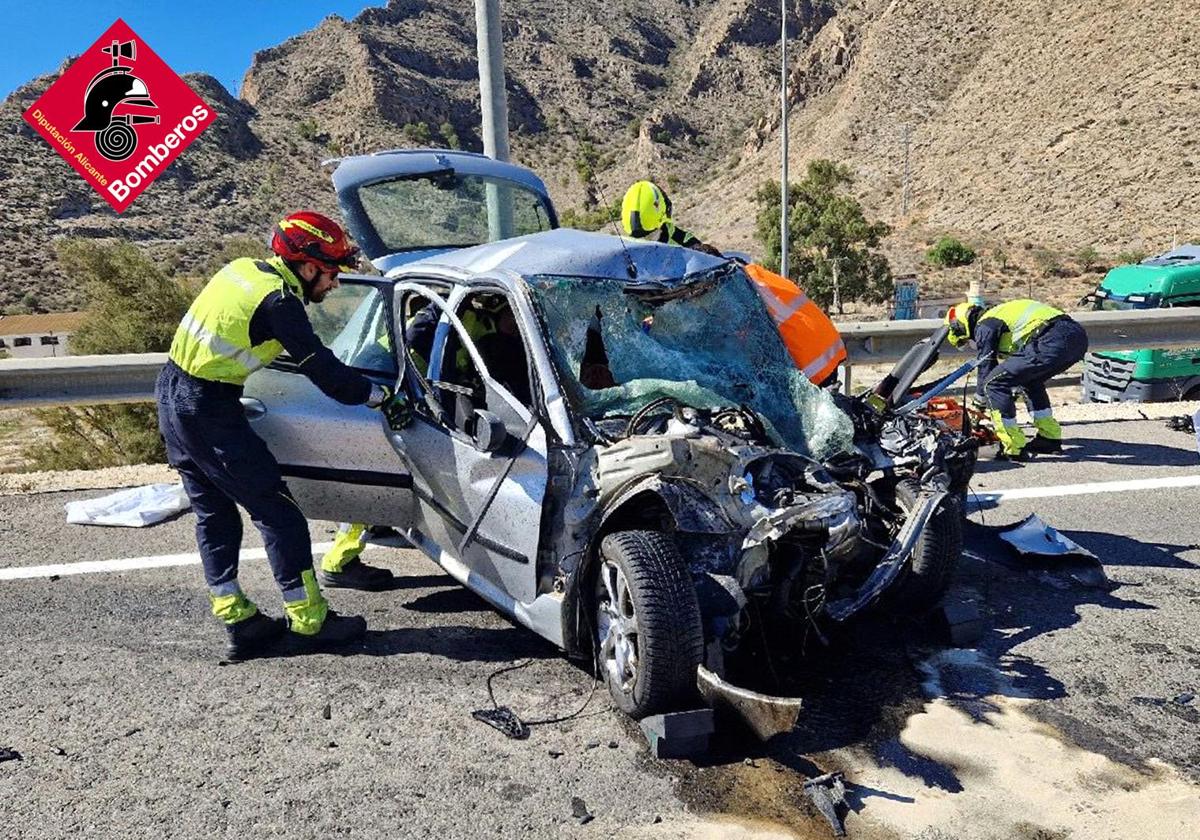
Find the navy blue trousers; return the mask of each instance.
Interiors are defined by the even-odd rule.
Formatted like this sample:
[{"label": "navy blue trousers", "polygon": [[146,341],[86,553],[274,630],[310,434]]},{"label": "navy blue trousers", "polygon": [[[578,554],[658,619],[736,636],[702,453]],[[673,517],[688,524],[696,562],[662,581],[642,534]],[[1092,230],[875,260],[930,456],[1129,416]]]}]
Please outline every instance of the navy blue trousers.
[{"label": "navy blue trousers", "polygon": [[1045,384],[1049,380],[1083,359],[1088,347],[1087,334],[1083,327],[1069,317],[1048,324],[1047,328],[991,371],[984,383],[984,393],[990,407],[1006,418],[1015,418],[1017,412],[1012,389],[1019,387],[1024,390],[1034,411],[1045,410],[1051,407]]},{"label": "navy blue trousers", "polygon": [[312,549],[307,520],[288,491],[275,458],[249,425],[239,401],[241,387],[194,378],[169,361],[159,375],[155,388],[160,429],[166,444],[169,462],[179,472],[197,518],[196,535],[207,584],[217,594],[223,594],[236,582],[243,524],[237,505],[244,507],[263,536],[267,558],[280,589],[286,592],[302,587],[301,572],[312,568]]}]

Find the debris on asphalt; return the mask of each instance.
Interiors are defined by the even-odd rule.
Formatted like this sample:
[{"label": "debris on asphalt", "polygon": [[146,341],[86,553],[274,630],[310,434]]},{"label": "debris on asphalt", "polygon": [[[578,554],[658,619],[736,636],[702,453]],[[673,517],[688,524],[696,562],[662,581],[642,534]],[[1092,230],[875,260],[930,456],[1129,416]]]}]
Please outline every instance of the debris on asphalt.
[{"label": "debris on asphalt", "polygon": [[941,604],[937,611],[937,616],[939,627],[949,645],[956,647],[973,647],[982,637],[985,629],[984,620],[976,604],[970,601],[956,600],[947,600]]},{"label": "debris on asphalt", "polygon": [[563,751],[555,749],[549,749],[548,754],[551,758],[556,759],[564,755]]},{"label": "debris on asphalt", "polygon": [[639,723],[646,738],[652,755],[658,759],[676,758],[687,758],[703,754],[708,750],[710,736],[715,730],[713,709],[704,708],[695,710],[650,716]]},{"label": "debris on asphalt", "polygon": [[616,740],[610,740],[607,745],[609,749],[617,749],[619,745]]},{"label": "debris on asphalt", "polygon": [[1196,696],[1193,692],[1184,692],[1173,698],[1173,702],[1178,705],[1189,705],[1195,700]]},{"label": "debris on asphalt", "polygon": [[844,776],[840,771],[806,780],[803,784],[803,789],[820,812],[830,824],[835,837],[844,837],[846,834],[842,818],[839,812],[839,807],[845,808],[845,795]]},{"label": "debris on asphalt", "polygon": [[[1076,543],[1047,524],[1035,514],[1031,514],[1018,524],[999,532],[999,537],[1013,548],[1024,559],[1055,560],[1055,568],[1064,571],[1076,583],[1090,588],[1111,589],[1111,584],[1098,558],[1092,552]],[[1039,579],[1058,588],[1066,588],[1071,584],[1043,574]]]},{"label": "debris on asphalt", "polygon": [[24,759],[21,754],[15,750],[8,748],[0,748],[0,763],[10,761],[20,761]]},{"label": "debris on asphalt", "polygon": [[190,508],[190,501],[181,484],[168,484],[164,483],[132,488],[93,499],[71,501],[65,504],[67,523],[72,524],[137,527],[143,527],[158,523]]},{"label": "debris on asphalt", "polygon": [[1014,547],[1019,553],[1053,557],[1075,555],[1097,559],[1093,553],[1063,535],[1040,519],[1036,514],[1031,514],[1015,526],[1000,532],[999,537]]},{"label": "debris on asphalt", "polygon": [[802,707],[801,698],[772,696],[729,683],[702,665],[697,668],[697,686],[703,698],[712,706],[732,715],[747,725],[760,741],[766,741],[777,735],[789,732],[794,728]]},{"label": "debris on asphalt", "polygon": [[322,710],[322,718],[325,720],[331,720],[331,703],[326,703]]},{"label": "debris on asphalt", "polygon": [[1177,415],[1166,418],[1165,424],[1168,429],[1188,433],[1196,433],[1193,417],[1188,415]]},{"label": "debris on asphalt", "polygon": [[125,732],[123,737],[130,737],[141,732],[143,730],[139,727],[134,727],[129,729]]},{"label": "debris on asphalt", "polygon": [[594,819],[594,815],[591,814],[585,801],[580,796],[573,796],[571,800],[572,815],[581,825],[585,825]]},{"label": "debris on asphalt", "polygon": [[473,718],[495,728],[509,738],[519,740],[528,738],[530,731],[527,725],[507,706],[499,706],[493,709],[481,709],[470,712]]},{"label": "debris on asphalt", "polygon": [[52,747],[52,751],[54,755],[59,756],[66,756],[66,751],[60,747],[54,746],[56,747]]},{"label": "debris on asphalt", "polygon": [[590,750],[598,748],[600,745],[600,741],[596,740],[590,740],[585,745],[585,750]]}]

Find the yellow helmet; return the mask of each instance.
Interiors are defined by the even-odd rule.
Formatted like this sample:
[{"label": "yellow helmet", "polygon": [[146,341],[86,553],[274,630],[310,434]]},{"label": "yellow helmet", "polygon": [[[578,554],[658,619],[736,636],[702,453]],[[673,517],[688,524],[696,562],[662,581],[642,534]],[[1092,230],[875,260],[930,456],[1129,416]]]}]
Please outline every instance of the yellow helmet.
[{"label": "yellow helmet", "polygon": [[948,337],[950,344],[957,348],[971,339],[975,322],[982,308],[977,304],[967,301],[952,306],[947,312],[944,320],[950,331]]},{"label": "yellow helmet", "polygon": [[671,218],[671,203],[665,192],[652,182],[644,180],[634,183],[627,191],[623,199],[621,216],[624,229],[627,235],[638,238],[646,237],[656,232]]}]

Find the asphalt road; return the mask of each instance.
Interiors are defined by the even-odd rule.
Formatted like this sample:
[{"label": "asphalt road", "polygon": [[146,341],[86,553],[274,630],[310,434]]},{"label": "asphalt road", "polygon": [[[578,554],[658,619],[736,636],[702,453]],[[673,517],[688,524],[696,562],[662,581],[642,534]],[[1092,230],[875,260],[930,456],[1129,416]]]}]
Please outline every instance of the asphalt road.
[{"label": "asphalt road", "polygon": [[[0,581],[0,747],[18,751],[23,759],[0,762],[0,837],[131,837],[830,837],[830,832],[800,789],[805,777],[835,769],[846,773],[850,836],[865,838],[1181,837],[1200,819],[1200,704],[1186,695],[1200,693],[1200,548],[1196,544],[1197,486],[1113,490],[1084,494],[1069,487],[1048,498],[985,498],[985,509],[973,515],[953,595],[977,604],[986,626],[976,649],[949,651],[926,623],[880,617],[849,630],[792,676],[808,704],[796,731],[764,748],[730,732],[703,763],[653,761],[635,727],[610,709],[602,687],[579,718],[535,729],[527,741],[511,741],[470,718],[470,710],[489,706],[485,679],[498,668],[529,661],[525,668],[496,678],[497,700],[531,719],[572,712],[587,700],[592,679],[529,632],[512,626],[414,552],[375,546],[369,556],[400,573],[400,587],[388,593],[332,593],[336,609],[365,614],[373,628],[362,652],[220,665],[221,629],[210,617],[198,565]],[[1064,457],[1018,465],[981,462],[974,490],[982,493],[1200,475],[1194,440],[1155,421],[1069,425],[1073,443]],[[194,552],[191,514],[142,531],[64,525],[63,502],[99,495],[91,491],[0,497],[0,569]],[[1033,512],[1100,558],[1109,586],[1082,586],[1061,564],[1021,562],[995,532]],[[277,596],[264,560],[244,563],[243,586],[277,615]],[[313,523],[314,540],[330,539],[332,524]],[[581,798],[593,820],[574,817],[572,797]],[[262,544],[248,521],[246,547]]]}]

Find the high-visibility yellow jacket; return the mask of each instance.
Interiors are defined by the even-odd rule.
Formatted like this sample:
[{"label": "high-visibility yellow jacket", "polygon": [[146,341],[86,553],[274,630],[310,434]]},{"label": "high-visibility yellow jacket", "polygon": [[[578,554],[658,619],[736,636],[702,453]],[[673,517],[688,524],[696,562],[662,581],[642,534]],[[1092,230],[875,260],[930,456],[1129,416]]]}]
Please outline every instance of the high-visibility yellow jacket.
[{"label": "high-visibility yellow jacket", "polygon": [[1002,355],[1009,355],[1020,350],[1041,327],[1052,319],[1063,315],[1063,311],[1031,299],[1018,299],[1000,304],[987,310],[980,315],[978,323],[980,324],[989,319],[995,319],[1004,323],[1008,329],[1001,335],[996,351]]},{"label": "high-visibility yellow jacket", "polygon": [[829,317],[795,283],[756,264],[747,264],[745,270],[776,323],[786,346],[796,366],[815,384],[823,383],[847,357],[847,351],[836,327]]},{"label": "high-visibility yellow jacket", "polygon": [[268,364],[283,352],[283,345],[272,339],[253,347],[250,340],[250,322],[258,306],[273,291],[303,295],[303,290],[299,280],[280,257],[265,260],[242,258],[229,263],[214,275],[193,303],[177,328],[169,353],[170,359],[188,374],[200,379],[242,385],[251,373]]}]

